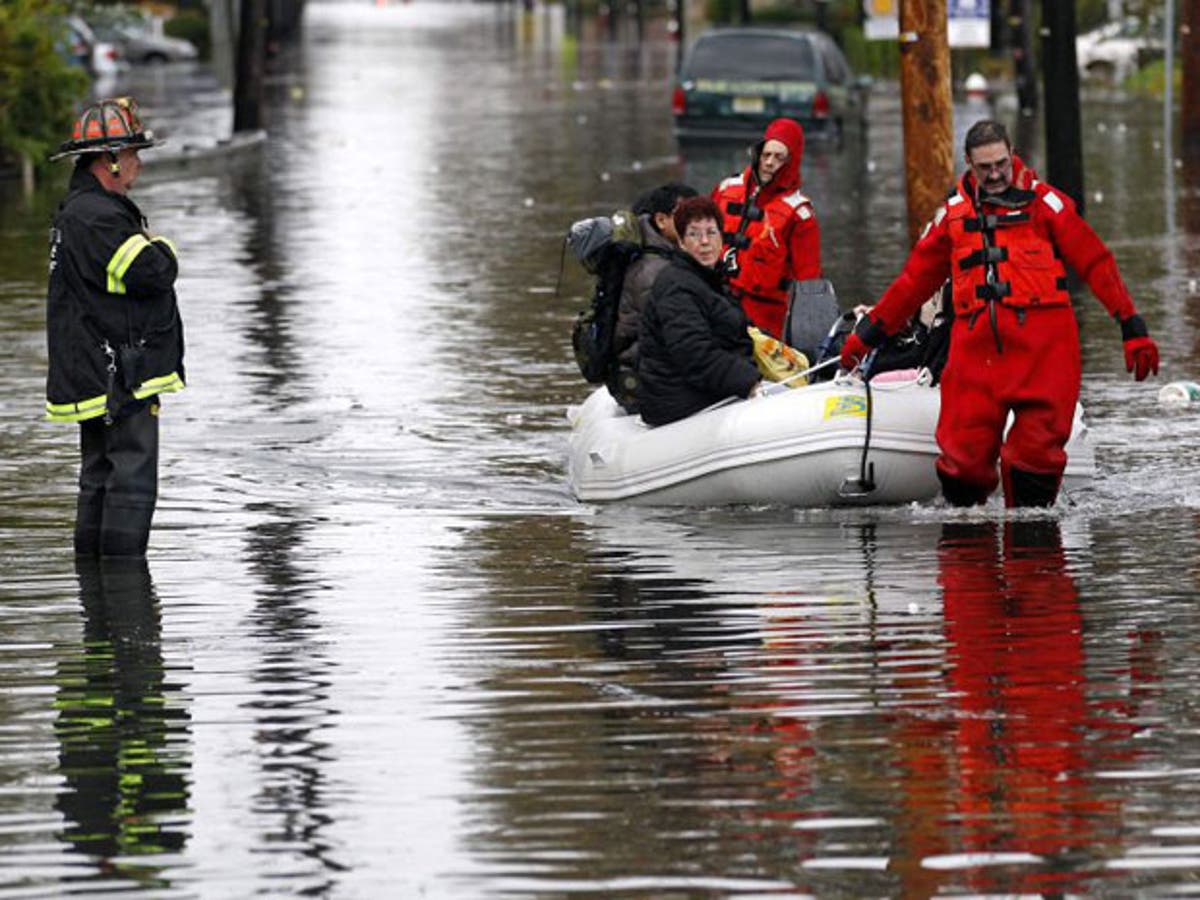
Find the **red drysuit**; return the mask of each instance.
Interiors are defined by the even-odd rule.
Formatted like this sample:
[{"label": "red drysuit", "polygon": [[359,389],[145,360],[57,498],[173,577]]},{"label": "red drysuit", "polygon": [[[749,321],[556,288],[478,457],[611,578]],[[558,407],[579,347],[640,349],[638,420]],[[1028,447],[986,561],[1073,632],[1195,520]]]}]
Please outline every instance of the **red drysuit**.
[{"label": "red drysuit", "polygon": [[[763,141],[757,146],[752,163],[740,174],[725,179],[713,191],[712,198],[722,213],[726,260],[733,258],[736,262],[728,283],[752,323],[777,338],[782,338],[791,282],[821,278],[819,226],[809,198],[799,191],[804,139],[802,127],[793,120],[782,118],[773,121],[765,131]],[[789,148],[789,160],[764,187],[759,185],[756,173],[761,146],[769,140],[778,140]],[[740,250],[732,246],[731,240],[738,232],[748,204],[752,204],[753,211],[743,233],[749,244]]]},{"label": "red drysuit", "polygon": [[[975,181],[969,170],[929,224],[902,271],[871,312],[871,319],[885,334],[895,334],[947,278],[951,278],[954,314],[948,363],[942,376],[938,471],[950,502],[980,502],[997,487],[996,462],[999,456],[1008,504],[1014,505],[1012,477],[1040,479],[1051,503],[1066,461],[1065,450],[1079,393],[1081,368],[1077,327],[1066,286],[1064,262],[1076,270],[1112,315],[1123,322],[1137,313],[1110,251],[1077,212],[1071,199],[1036,179],[1014,155],[1013,185],[1002,194],[977,196]],[[1009,412],[1015,413],[1015,422],[1001,447],[1004,426]]]}]

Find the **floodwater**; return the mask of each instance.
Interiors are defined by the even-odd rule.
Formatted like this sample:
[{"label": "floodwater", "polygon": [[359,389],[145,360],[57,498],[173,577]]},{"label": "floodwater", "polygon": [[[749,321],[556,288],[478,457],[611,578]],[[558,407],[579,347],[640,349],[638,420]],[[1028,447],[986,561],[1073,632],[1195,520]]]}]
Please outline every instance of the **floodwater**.
[{"label": "floodwater", "polygon": [[[679,152],[668,129],[672,45],[564,41],[557,13],[500,8],[310,4],[303,45],[276,60],[268,89],[266,150],[223,173],[148,177],[135,193],[155,228],[179,244],[190,389],[164,402],[161,500],[147,565],[76,566],[70,547],[76,456],[74,431],[43,423],[45,228],[62,183],[0,204],[0,468],[0,670],[0,897],[139,892],[159,897],[905,896],[1194,896],[1200,893],[1200,411],[1159,409],[1158,384],[1200,375],[1200,172],[1164,153],[1161,109],[1119,94],[1090,94],[1083,104],[1089,217],[1114,250],[1164,354],[1158,382],[1137,385],[1124,374],[1118,331],[1093,299],[1081,299],[1086,403],[1101,476],[1044,519],[1005,516],[999,505],[961,515],[938,506],[841,512],[778,509],[656,510],[579,506],[565,488],[566,406],[587,395],[569,357],[568,326],[587,288],[560,241],[571,220],[625,206],[640,189],[684,176],[703,188],[738,165],[740,149]],[[879,85],[868,134],[838,150],[812,147],[803,168],[822,221],[825,265],[846,304],[878,296],[906,253],[896,86]],[[180,145],[229,127],[228,98],[203,69],[134,71],[111,88],[137,92],[148,120]],[[1037,127],[1022,143],[1040,166]]]}]

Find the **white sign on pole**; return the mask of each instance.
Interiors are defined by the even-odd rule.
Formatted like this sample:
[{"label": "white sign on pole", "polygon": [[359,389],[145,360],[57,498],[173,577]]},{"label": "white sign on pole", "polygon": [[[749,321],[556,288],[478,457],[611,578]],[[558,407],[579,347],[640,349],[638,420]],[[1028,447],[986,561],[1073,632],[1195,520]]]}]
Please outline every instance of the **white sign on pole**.
[{"label": "white sign on pole", "polygon": [[[950,47],[990,47],[990,0],[947,0],[948,40]],[[865,36],[869,40],[897,40],[899,36],[899,5],[902,0],[863,0],[866,13]]]}]

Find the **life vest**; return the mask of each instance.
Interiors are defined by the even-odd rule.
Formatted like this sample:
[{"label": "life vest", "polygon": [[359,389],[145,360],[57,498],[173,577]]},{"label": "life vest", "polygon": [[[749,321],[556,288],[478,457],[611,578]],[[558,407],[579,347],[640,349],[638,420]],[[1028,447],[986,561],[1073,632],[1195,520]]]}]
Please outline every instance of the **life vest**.
[{"label": "life vest", "polygon": [[[724,217],[723,242],[727,248],[736,251],[737,271],[729,280],[730,289],[738,296],[745,294],[786,303],[794,266],[789,257],[791,231],[796,221],[806,221],[814,216],[811,200],[798,189],[783,193],[769,192],[769,186],[752,202],[748,202],[750,175],[748,171],[725,179],[716,191],[718,205]],[[750,220],[742,231],[742,240],[737,237],[743,218],[748,215]]]},{"label": "life vest", "polygon": [[1053,211],[1063,203],[1049,188],[1010,191],[1000,203],[985,199],[981,212],[961,183],[944,207],[948,232],[952,241],[952,302],[956,316],[971,316],[993,300],[1017,309],[1070,305],[1065,267],[1049,235],[1037,221],[1034,204],[1044,201]]}]

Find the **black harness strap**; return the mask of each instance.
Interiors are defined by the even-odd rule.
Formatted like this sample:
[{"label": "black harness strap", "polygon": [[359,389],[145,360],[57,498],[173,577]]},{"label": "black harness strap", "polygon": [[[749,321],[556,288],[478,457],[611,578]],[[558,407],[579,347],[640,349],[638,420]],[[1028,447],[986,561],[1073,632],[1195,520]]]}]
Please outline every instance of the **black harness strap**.
[{"label": "black harness strap", "polygon": [[1026,222],[1030,220],[1029,212],[1014,212],[1002,215],[990,214],[983,214],[964,220],[964,230],[971,233],[980,232],[992,232],[1001,227],[1006,227]]},{"label": "black harness strap", "polygon": [[990,302],[996,302],[1007,296],[1011,296],[1012,291],[1010,282],[994,282],[977,286],[975,292],[977,298]]},{"label": "black harness strap", "polygon": [[986,246],[985,248],[975,251],[960,259],[959,263],[962,268],[966,269],[981,265],[987,265],[1007,261],[1008,257],[1007,247]]},{"label": "black harness strap", "polygon": [[[1012,217],[984,214],[978,193],[973,203],[977,214],[975,219],[967,221],[964,225],[968,231],[976,230],[980,233],[983,247],[969,256],[978,258],[977,264],[985,266],[985,284],[976,287],[976,297],[987,301],[989,319],[998,353],[1003,353],[1003,347],[997,320],[996,303],[1001,297],[1008,296],[1011,292],[1011,285],[1006,282],[1000,282],[995,263],[1007,258],[1007,252],[993,244],[995,229],[1001,226],[1002,222]],[[997,254],[1003,254],[1002,259],[996,259]],[[969,228],[973,224],[977,225],[975,229]]]},{"label": "black harness strap", "polygon": [[[747,212],[741,218],[737,229],[734,233],[723,232],[723,240],[734,252],[747,249],[750,245],[750,239],[745,233],[750,221],[762,218],[763,212],[755,207],[755,201],[762,187],[757,185],[753,190],[747,184],[744,204],[736,204],[732,202],[726,205],[732,212],[734,205]],[[737,272],[736,255],[731,258],[727,250],[725,262],[727,272]]]},{"label": "black harness strap", "polygon": [[743,217],[753,221],[758,221],[762,219],[764,215],[762,210],[753,204],[753,198],[751,198],[750,204],[731,201],[726,204],[726,211],[731,215]]}]

